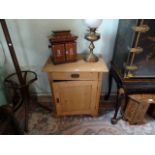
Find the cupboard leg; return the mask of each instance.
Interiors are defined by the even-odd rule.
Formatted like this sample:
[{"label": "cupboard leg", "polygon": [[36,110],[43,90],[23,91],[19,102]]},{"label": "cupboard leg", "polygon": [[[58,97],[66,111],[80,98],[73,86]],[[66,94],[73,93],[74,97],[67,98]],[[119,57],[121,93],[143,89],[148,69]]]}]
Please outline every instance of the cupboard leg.
[{"label": "cupboard leg", "polygon": [[92,117],[97,117],[98,115],[98,111],[96,112],[91,114]]}]

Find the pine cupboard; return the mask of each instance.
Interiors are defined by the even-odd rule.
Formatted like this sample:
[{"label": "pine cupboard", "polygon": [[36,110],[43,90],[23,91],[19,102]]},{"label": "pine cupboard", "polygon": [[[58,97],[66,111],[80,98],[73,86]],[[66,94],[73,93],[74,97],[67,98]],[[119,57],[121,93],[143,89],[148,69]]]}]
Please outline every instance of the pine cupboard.
[{"label": "pine cupboard", "polygon": [[63,64],[55,65],[52,63],[51,58],[49,58],[43,68],[43,72],[47,72],[50,86],[51,87],[52,95],[52,100],[54,103],[56,115],[58,116],[88,114],[94,116],[98,114],[99,101],[101,92],[102,81],[104,76],[108,71],[108,69],[105,63],[102,58],[99,58],[99,61],[95,63],[91,63],[85,62],[81,55],[78,55],[78,60],[75,62]]}]

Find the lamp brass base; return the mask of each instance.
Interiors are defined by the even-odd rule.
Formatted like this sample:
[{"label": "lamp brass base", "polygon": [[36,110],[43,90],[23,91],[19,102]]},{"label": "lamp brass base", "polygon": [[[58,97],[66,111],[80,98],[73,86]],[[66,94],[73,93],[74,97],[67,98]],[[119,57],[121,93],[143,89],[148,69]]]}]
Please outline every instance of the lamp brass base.
[{"label": "lamp brass base", "polygon": [[90,53],[85,59],[85,61],[90,62],[97,62],[98,61],[98,57],[92,53]]},{"label": "lamp brass base", "polygon": [[100,38],[100,34],[96,33],[96,28],[90,28],[89,34],[88,32],[85,36],[85,40],[86,38],[89,42],[90,40],[89,50],[90,48],[89,54],[85,59],[85,61],[90,62],[97,62],[98,61],[98,57],[97,56],[93,54],[93,50],[95,47],[93,42],[98,40]]}]

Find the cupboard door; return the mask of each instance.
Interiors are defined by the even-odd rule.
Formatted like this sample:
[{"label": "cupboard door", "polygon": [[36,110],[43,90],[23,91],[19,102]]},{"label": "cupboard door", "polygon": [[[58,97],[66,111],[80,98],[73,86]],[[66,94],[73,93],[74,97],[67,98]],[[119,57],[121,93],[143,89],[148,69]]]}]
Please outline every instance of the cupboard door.
[{"label": "cupboard door", "polygon": [[66,54],[66,61],[75,61],[76,59],[76,43],[67,43],[65,44]]},{"label": "cupboard door", "polygon": [[96,112],[96,99],[97,85],[97,81],[68,81],[64,82],[54,82],[53,85],[53,89],[55,100],[57,114],[58,116],[60,115],[79,114],[92,114]]},{"label": "cupboard door", "polygon": [[64,44],[54,44],[56,45],[52,45],[53,60],[55,64],[61,63],[65,62],[65,48]]}]

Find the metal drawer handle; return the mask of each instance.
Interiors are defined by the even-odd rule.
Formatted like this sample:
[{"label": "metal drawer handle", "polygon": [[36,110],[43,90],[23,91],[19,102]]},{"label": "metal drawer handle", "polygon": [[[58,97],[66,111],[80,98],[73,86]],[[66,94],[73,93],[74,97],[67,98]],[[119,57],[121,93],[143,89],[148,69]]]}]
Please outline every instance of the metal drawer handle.
[{"label": "metal drawer handle", "polygon": [[76,73],[77,74],[71,74],[71,77],[74,78],[79,78],[80,76],[80,75]]}]

